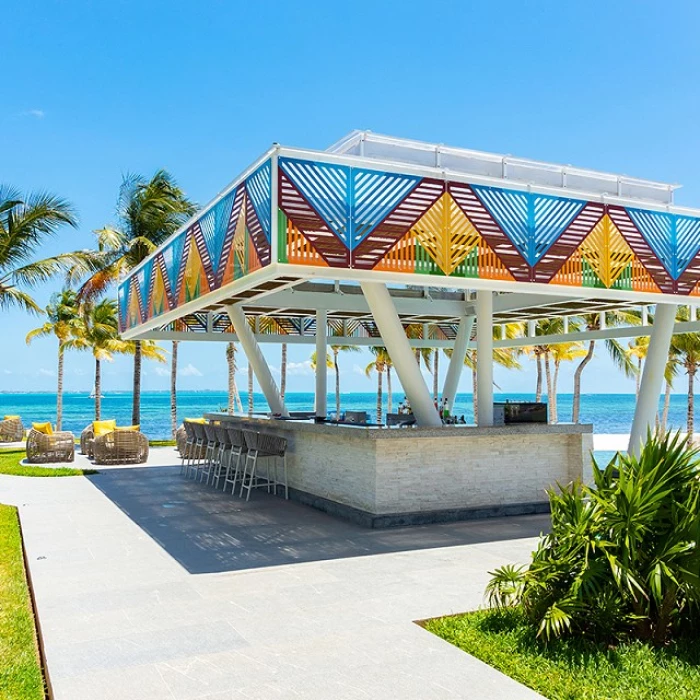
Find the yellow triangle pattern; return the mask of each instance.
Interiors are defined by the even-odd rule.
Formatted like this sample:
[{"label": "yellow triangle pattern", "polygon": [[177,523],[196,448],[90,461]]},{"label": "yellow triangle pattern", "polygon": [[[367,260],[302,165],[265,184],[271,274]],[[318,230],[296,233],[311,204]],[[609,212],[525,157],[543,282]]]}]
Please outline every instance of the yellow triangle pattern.
[{"label": "yellow triangle pattern", "polygon": [[635,257],[633,252],[626,242],[618,229],[606,213],[581,244],[579,248],[583,256],[604,285],[609,288],[614,284],[630,263],[634,261]]},{"label": "yellow triangle pattern", "polygon": [[445,274],[450,275],[474,248],[478,244],[480,235],[456,203],[449,193],[444,193],[411,229],[417,240]]},{"label": "yellow triangle pattern", "polygon": [[245,249],[246,227],[246,219],[245,215],[246,209],[246,202],[247,194],[246,194],[242,203],[240,214],[237,221],[233,240],[233,253],[236,257],[241,268],[241,269],[245,269]]}]

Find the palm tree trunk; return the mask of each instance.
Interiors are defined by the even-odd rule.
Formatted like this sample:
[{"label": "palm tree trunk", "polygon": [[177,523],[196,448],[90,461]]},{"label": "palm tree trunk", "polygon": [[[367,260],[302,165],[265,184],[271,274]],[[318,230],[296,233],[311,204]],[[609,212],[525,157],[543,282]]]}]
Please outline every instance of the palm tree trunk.
[{"label": "palm tree trunk", "polygon": [[438,401],[439,396],[438,383],[439,361],[439,349],[435,348],[433,352],[433,395],[434,401]]},{"label": "palm tree trunk", "polygon": [[340,379],[338,361],[338,353],[339,351],[337,347],[332,347],[335,376],[335,387],[336,409],[336,420],[340,420]]},{"label": "palm tree trunk", "polygon": [[549,407],[549,422],[552,423],[552,417],[551,412],[553,407],[556,412],[556,406],[552,407],[552,383],[549,352],[545,350],[544,357],[544,364],[546,380],[547,396]]},{"label": "palm tree trunk", "polygon": [[101,363],[100,359],[96,357],[95,360],[95,379],[94,383],[95,409],[95,420],[101,420]]},{"label": "palm tree trunk", "polygon": [[638,399],[639,395],[641,382],[642,364],[642,358],[638,356],[637,361],[638,367],[635,379],[636,381],[636,396]]},{"label": "palm tree trunk", "polygon": [[177,428],[177,374],[178,352],[178,341],[173,341],[172,344],[171,365],[170,382],[170,406],[171,432],[172,438],[175,439]]},{"label": "palm tree trunk", "polygon": [[477,373],[476,364],[474,364],[472,371],[472,380],[473,402],[473,421],[476,425],[477,422],[478,410],[478,396],[477,377]]},{"label": "palm tree trunk", "polygon": [[670,407],[671,389],[671,383],[667,380],[665,384],[664,400],[661,423],[661,429],[662,433],[665,433],[667,429],[668,416]]},{"label": "palm tree trunk", "polygon": [[233,342],[229,342],[227,345],[226,354],[228,370],[228,413],[232,414],[235,412],[236,398],[240,407],[240,399],[238,395],[235,379],[236,365],[235,350],[235,346]]},{"label": "palm tree trunk", "polygon": [[689,439],[693,440],[694,434],[694,378],[697,368],[694,364],[690,364],[688,368],[688,397],[687,420],[687,431]]},{"label": "palm tree trunk", "polygon": [[284,401],[286,389],[287,359],[287,344],[282,342],[281,349],[281,363],[280,370],[281,374],[280,383],[280,391],[281,397]]},{"label": "palm tree trunk", "polygon": [[382,423],[382,403],[383,393],[382,388],[383,370],[377,369],[377,423]]},{"label": "palm tree trunk", "polygon": [[57,378],[57,407],[56,430],[60,432],[62,427],[63,407],[63,396],[64,374],[64,349],[63,344],[59,342]]},{"label": "palm tree trunk", "polygon": [[141,345],[141,341],[134,341],[134,361],[133,386],[132,425],[140,425],[141,383],[142,352]]},{"label": "palm tree trunk", "polygon": [[542,359],[541,354],[538,350],[536,353],[536,368],[537,372],[536,379],[536,394],[535,401],[539,403],[542,397]]},{"label": "palm tree trunk", "polygon": [[552,391],[550,413],[550,423],[558,423],[558,403],[557,388],[560,362],[554,360],[554,370],[552,382]]},{"label": "palm tree trunk", "polygon": [[254,400],[253,391],[254,387],[253,376],[253,370],[252,366],[249,361],[248,366],[248,414],[252,415],[254,408]]},{"label": "palm tree trunk", "polygon": [[391,366],[387,365],[386,371],[387,373],[387,412],[391,414],[393,406],[392,403],[392,396],[391,373]]},{"label": "palm tree trunk", "polygon": [[573,400],[572,415],[572,423],[579,423],[580,419],[581,382],[581,375],[585,367],[593,357],[595,345],[595,340],[590,340],[589,345],[588,352],[577,367],[574,374]]}]

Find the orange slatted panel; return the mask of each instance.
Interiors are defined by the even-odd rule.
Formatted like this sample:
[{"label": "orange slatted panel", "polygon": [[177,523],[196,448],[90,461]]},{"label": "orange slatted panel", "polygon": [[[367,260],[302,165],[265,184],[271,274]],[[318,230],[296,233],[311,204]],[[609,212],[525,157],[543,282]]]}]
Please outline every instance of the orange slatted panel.
[{"label": "orange slatted panel", "polygon": [[287,257],[289,263],[328,267],[327,263],[310,242],[292,222],[293,221],[287,220]]},{"label": "orange slatted panel", "polygon": [[560,269],[558,273],[551,279],[550,283],[571,286],[575,286],[579,287],[583,286],[582,264],[580,251],[576,250]]},{"label": "orange slatted panel", "polygon": [[415,271],[415,234],[411,231],[398,241],[376,265],[374,269],[378,270],[400,272],[407,272],[411,273]]},{"label": "orange slatted panel", "polygon": [[660,293],[660,289],[644,266],[639,260],[635,258],[632,264],[632,287],[634,291]]},{"label": "orange slatted panel", "polygon": [[478,244],[478,268],[479,278],[501,280],[514,281],[514,277],[505,266],[501,260],[486,242],[482,238]]}]

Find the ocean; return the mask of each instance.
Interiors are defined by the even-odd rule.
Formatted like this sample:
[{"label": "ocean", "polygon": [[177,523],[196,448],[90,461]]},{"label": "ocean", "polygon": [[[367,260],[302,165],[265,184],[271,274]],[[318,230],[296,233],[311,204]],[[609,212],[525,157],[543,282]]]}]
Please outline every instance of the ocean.
[{"label": "ocean", "polygon": [[[629,433],[633,419],[635,396],[631,394],[584,394],[581,400],[581,422],[593,423],[595,433]],[[0,415],[19,414],[27,426],[32,422],[55,421],[56,393],[0,393]],[[152,439],[165,439],[170,437],[170,398],[168,392],[144,392],[142,396],[141,417],[141,430]],[[197,417],[208,411],[226,410],[227,393],[222,391],[180,391],[178,395],[178,422],[187,417]],[[64,397],[64,412],[63,429],[79,434],[94,417],[94,401],[85,393],[66,393]],[[131,421],[131,394],[127,392],[107,393],[102,401],[102,417],[107,419],[115,418],[120,425],[129,425]],[[340,410],[366,410],[376,419],[376,395],[372,393],[343,393]],[[679,394],[671,397],[669,420],[671,427],[680,428],[686,424],[687,396]],[[314,396],[311,392],[287,392],[286,404],[289,411],[313,410]],[[457,394],[454,413],[465,416],[467,422],[473,422],[472,398],[470,394]],[[560,422],[571,421],[572,397],[569,393],[558,396],[558,413]],[[496,394],[496,400],[534,400],[534,394]],[[262,394],[254,393],[255,412],[263,412],[269,410]],[[401,393],[393,393],[394,412],[405,395]],[[335,395],[328,394],[328,411],[335,410]],[[244,410],[247,410],[247,395],[244,391],[241,395]],[[384,395],[384,411],[388,405]]]}]

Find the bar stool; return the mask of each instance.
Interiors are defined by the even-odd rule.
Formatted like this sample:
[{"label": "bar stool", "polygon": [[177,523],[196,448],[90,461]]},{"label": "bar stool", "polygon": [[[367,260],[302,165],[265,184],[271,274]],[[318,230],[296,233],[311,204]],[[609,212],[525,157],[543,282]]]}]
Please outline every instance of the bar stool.
[{"label": "bar stool", "polygon": [[216,431],[216,426],[211,423],[205,423],[203,426],[206,438],[206,446],[204,460],[204,464],[200,471],[199,480],[201,482],[206,475],[206,482],[208,485],[212,475],[219,446]]},{"label": "bar stool", "polygon": [[231,448],[228,467],[224,481],[223,492],[229,483],[232,487],[231,495],[235,495],[236,485],[244,470],[240,469],[243,456],[247,453],[247,448],[243,432],[239,427],[227,425],[226,430],[229,436],[231,443]]},{"label": "bar stool", "polygon": [[212,476],[212,485],[218,489],[221,479],[226,477],[230,469],[231,453],[232,444],[228,432],[224,426],[220,425],[214,425],[218,447],[214,462],[215,466]]},{"label": "bar stool", "polygon": [[188,421],[184,421],[183,425],[186,435],[186,439],[184,449],[181,455],[182,460],[180,474],[186,474],[189,468],[189,463],[192,458],[195,448],[196,437],[193,425]]},{"label": "bar stool", "polygon": [[[269,493],[271,489],[276,494],[278,483],[277,462],[279,458],[283,459],[285,499],[288,499],[287,463],[286,457],[287,439],[282,437],[265,433],[243,430],[244,439],[248,450],[243,471],[240,494],[242,498],[243,491],[247,489],[246,501],[249,500],[250,493],[253,488],[267,487]],[[272,477],[269,463],[268,463],[265,477],[260,477],[257,473],[257,464],[259,458],[272,460],[274,467],[274,478]]]},{"label": "bar stool", "polygon": [[204,424],[197,422],[193,422],[191,425],[195,435],[194,449],[192,451],[192,455],[186,472],[186,476],[190,476],[190,470],[194,475],[195,480],[198,473],[202,466],[202,459],[206,449],[207,437],[204,428]]}]

